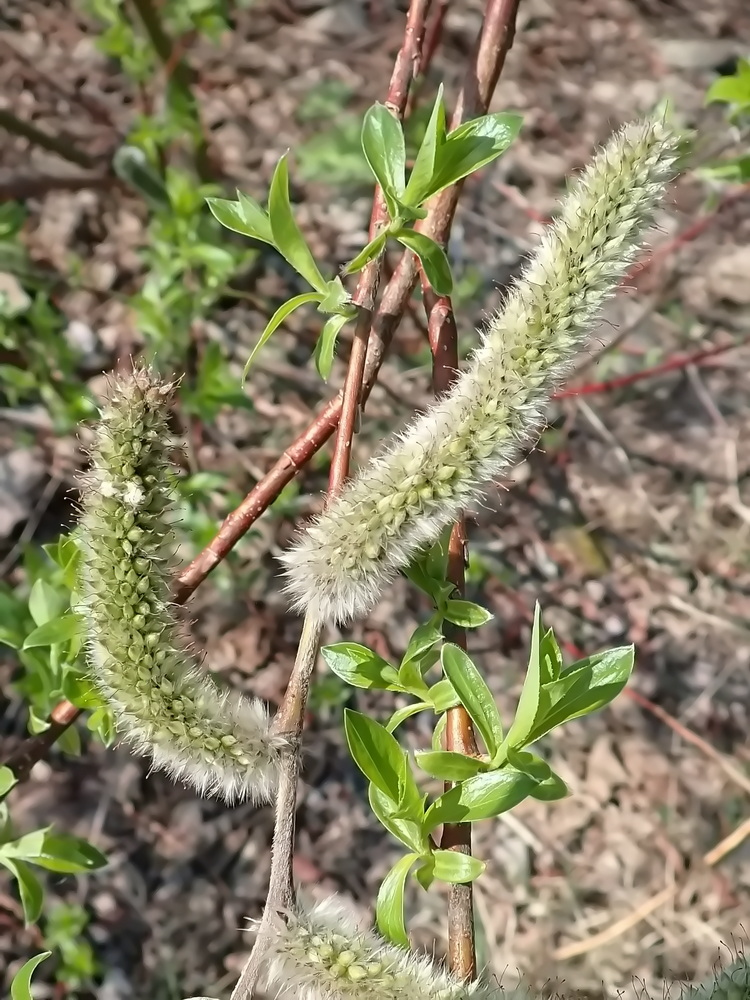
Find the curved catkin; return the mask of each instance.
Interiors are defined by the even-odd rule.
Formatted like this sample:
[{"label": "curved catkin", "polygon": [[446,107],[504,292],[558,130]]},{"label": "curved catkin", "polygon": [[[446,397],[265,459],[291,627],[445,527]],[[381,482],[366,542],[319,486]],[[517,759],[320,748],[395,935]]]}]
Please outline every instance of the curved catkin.
[{"label": "curved catkin", "polygon": [[426,956],[388,944],[374,933],[360,929],[345,905],[334,897],[306,909],[299,905],[296,912],[285,919],[278,919],[265,945],[264,958],[266,991],[279,997],[300,1000],[485,1000],[502,995],[497,987],[481,981],[462,983]]},{"label": "curved catkin", "polygon": [[91,680],[113,710],[118,729],[138,753],[152,755],[154,767],[168,771],[175,779],[187,781],[202,793],[219,795],[230,802],[247,798],[268,799],[275,786],[283,738],[271,734],[264,704],[219,688],[184,647],[168,597],[168,571],[176,541],[169,522],[173,511],[169,478],[168,406],[173,388],[141,368],[115,384],[97,427],[90,472],[83,486],[81,533],[82,563],[80,587],[85,619]]},{"label": "curved catkin", "polygon": [[510,292],[503,309],[488,322],[479,347],[449,393],[429,409],[381,455],[371,460],[284,556],[289,591],[298,610],[307,610],[321,619],[342,622],[369,611],[388,582],[468,504],[479,498],[482,485],[508,468],[540,428],[545,405],[587,337],[598,311],[628,269],[673,170],[677,142],[662,122],[650,121],[624,127],[600,152],[571,189],[554,224],[549,227],[524,272]]}]

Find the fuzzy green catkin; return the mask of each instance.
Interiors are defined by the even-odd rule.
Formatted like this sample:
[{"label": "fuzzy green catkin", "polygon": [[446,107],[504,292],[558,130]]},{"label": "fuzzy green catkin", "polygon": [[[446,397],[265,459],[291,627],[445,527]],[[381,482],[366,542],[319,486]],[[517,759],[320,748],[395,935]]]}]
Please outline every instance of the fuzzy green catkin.
[{"label": "fuzzy green catkin", "polygon": [[538,432],[547,402],[589,334],[597,314],[628,269],[672,173],[677,148],[675,138],[661,121],[649,121],[626,126],[609,141],[574,185],[564,201],[557,221],[549,227],[501,310],[487,324],[479,347],[449,393],[416,420],[383,454],[371,460],[284,556],[289,591],[296,607],[323,619],[343,622],[370,610],[389,581],[468,504],[480,498],[482,486],[515,462],[522,446]]},{"label": "fuzzy green catkin", "polygon": [[92,682],[112,708],[118,729],[138,754],[151,754],[153,766],[191,784],[203,794],[218,794],[230,802],[248,798],[268,799],[275,787],[283,738],[270,733],[268,715],[262,702],[220,689],[209,675],[204,674],[181,640],[179,624],[169,604],[169,570],[176,541],[171,525],[173,506],[169,475],[170,436],[167,422],[173,386],[159,381],[151,372],[140,369],[115,383],[97,428],[90,472],[82,487],[82,564],[80,585],[83,612],[87,622],[88,658]]},{"label": "fuzzy green catkin", "polygon": [[482,981],[467,983],[459,980],[425,955],[391,945],[370,931],[362,930],[345,905],[333,896],[307,909],[298,903],[296,912],[285,919],[279,917],[265,946],[264,958],[266,990],[282,998],[298,1000],[487,1000],[498,995],[497,987]]}]

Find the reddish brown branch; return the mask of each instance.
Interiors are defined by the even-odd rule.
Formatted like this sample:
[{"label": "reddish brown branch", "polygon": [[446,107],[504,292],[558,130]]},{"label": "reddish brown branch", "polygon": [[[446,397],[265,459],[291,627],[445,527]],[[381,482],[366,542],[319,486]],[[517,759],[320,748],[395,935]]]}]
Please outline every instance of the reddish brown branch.
[{"label": "reddish brown branch", "polygon": [[707,359],[721,354],[750,342],[750,335],[737,341],[708,348],[690,354],[673,356],[659,364],[640,371],[601,382],[591,383],[582,386],[562,389],[553,394],[553,399],[559,399],[606,392],[629,386],[639,381],[686,368],[691,365],[697,365]]},{"label": "reddish brown branch", "polygon": [[[449,297],[438,297],[433,293],[422,274],[423,299],[428,317],[428,333],[433,359],[433,387],[436,397],[446,393],[458,375],[458,335],[451,303]],[[476,956],[473,911],[473,890],[471,884],[450,886],[448,906],[448,932],[449,962],[452,971],[462,978],[470,980],[476,978]],[[470,717],[462,705],[448,710],[445,737],[446,750],[474,756],[478,751]],[[460,518],[453,526],[449,542],[447,577],[459,593],[463,593],[467,538],[464,518]],[[444,825],[440,848],[467,854],[471,854],[471,825],[466,823]],[[446,623],[445,638],[466,648],[466,635],[462,628]],[[446,782],[446,791],[451,787],[451,782]]]},{"label": "reddish brown branch", "polygon": [[[475,66],[459,98],[451,124],[452,129],[477,112],[477,108],[486,111],[514,37],[515,21],[519,0],[488,0],[483,26],[476,49]],[[428,317],[428,335],[433,358],[433,388],[437,397],[447,392],[458,375],[458,335],[450,298],[436,296],[429,287],[422,272],[423,298]],[[473,980],[477,974],[472,885],[450,886],[448,910],[448,949],[451,970],[462,979]],[[462,705],[447,712],[446,749],[468,755],[476,755],[478,751],[470,717]],[[463,591],[467,539],[464,518],[454,524],[449,543],[448,578],[459,592]],[[433,238],[446,245],[461,188],[461,184],[451,188],[425,227]],[[471,854],[471,824],[445,824],[440,847],[466,854]],[[464,630],[452,626],[445,636],[465,647],[466,643]]]}]

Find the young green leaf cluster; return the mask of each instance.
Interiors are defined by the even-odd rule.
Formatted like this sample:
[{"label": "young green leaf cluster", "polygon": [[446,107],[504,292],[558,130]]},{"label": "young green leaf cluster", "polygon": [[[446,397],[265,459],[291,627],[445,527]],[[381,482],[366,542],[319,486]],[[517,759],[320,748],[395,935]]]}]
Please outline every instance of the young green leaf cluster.
[{"label": "young green leaf cluster", "polygon": [[[395,864],[381,885],[376,904],[377,924],[381,934],[390,941],[406,948],[408,941],[404,920],[405,886],[411,873],[425,890],[435,881],[469,884],[481,875],[485,866],[479,858],[436,848],[434,833],[442,825],[491,819],[513,808],[528,797],[550,802],[568,795],[565,783],[546,761],[527,749],[554,728],[603,707],[616,697],[629,679],[633,664],[633,646],[611,649],[566,666],[553,632],[543,627],[540,609],[536,607],[528,668],[514,719],[506,734],[494,697],[473,661],[458,645],[442,642],[440,626],[451,605],[463,605],[459,616],[479,622],[481,607],[444,597],[446,586],[434,557],[434,547],[409,568],[440,606],[433,618],[416,630],[398,669],[363,645],[345,641],[323,648],[322,655],[331,670],[354,687],[396,691],[416,700],[395,711],[385,726],[363,714],[348,709],[345,713],[345,733],[352,758],[369,782],[369,803],[378,820],[409,851]],[[439,715],[431,750],[415,752],[416,765],[429,776],[453,784],[429,805],[419,790],[408,754],[392,734],[408,716],[428,709]],[[463,704],[486,751],[474,757],[443,748],[441,741],[446,709]],[[439,659],[443,677],[430,685],[425,677]]]},{"label": "young green leaf cluster", "polygon": [[298,904],[297,911],[286,919],[277,921],[264,958],[266,969],[266,988],[280,998],[299,1000],[487,1000],[497,994],[497,987],[482,981],[464,984],[425,956],[388,944],[372,932],[361,929],[347,909],[334,897],[318,903],[308,910]]},{"label": "young green leaf cluster", "polygon": [[82,550],[80,590],[86,626],[91,680],[113,710],[118,728],[138,753],[152,754],[154,766],[190,783],[202,793],[220,795],[230,802],[247,797],[266,799],[274,788],[284,739],[271,733],[264,704],[221,689],[186,650],[168,600],[168,570],[175,542],[170,523],[172,504],[169,471],[168,405],[174,386],[159,381],[149,371],[140,369],[116,382],[97,429],[90,474],[83,487]]},{"label": "young green leaf cluster", "polygon": [[546,403],[588,335],[596,315],[629,266],[672,171],[676,148],[675,140],[661,122],[650,121],[625,127],[602,149],[565,199],[557,222],[550,227],[503,308],[487,325],[482,343],[452,390],[398,437],[385,454],[372,459],[285,555],[289,591],[298,609],[306,609],[323,620],[345,621],[369,611],[388,582],[466,506],[479,496],[482,485],[509,467],[539,427]]},{"label": "young green leaf cluster", "polygon": [[[478,117],[447,134],[445,110],[441,87],[408,183],[406,179],[406,149],[402,123],[385,105],[376,104],[367,111],[361,133],[361,144],[367,163],[383,194],[390,220],[343,270],[344,275],[355,274],[383,253],[388,239],[393,238],[418,256],[428,280],[438,294],[450,294],[453,286],[450,265],[442,247],[425,234],[414,230],[412,223],[427,216],[422,204],[445,188],[496,159],[506,150],[520,129],[521,119],[516,115],[500,113]],[[312,302],[327,318],[316,344],[314,358],[318,373],[326,380],[331,372],[337,339],[344,325],[358,313],[340,278],[324,278],[294,218],[290,201],[287,157],[285,153],[278,162],[270,185],[267,211],[253,198],[238,191],[236,201],[211,197],[206,202],[217,221],[230,230],[274,246],[313,290],[296,295],[280,306],[268,322],[250,354],[243,373],[245,379],[258,352],[293,311]]]}]

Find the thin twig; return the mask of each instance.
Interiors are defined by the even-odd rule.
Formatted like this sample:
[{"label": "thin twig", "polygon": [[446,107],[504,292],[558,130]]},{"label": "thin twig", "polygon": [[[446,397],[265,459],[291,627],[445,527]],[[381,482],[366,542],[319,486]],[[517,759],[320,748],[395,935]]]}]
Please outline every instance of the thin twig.
[{"label": "thin twig", "polygon": [[[458,374],[458,335],[452,305],[448,297],[438,297],[432,292],[423,274],[422,279],[424,305],[428,316],[428,331],[433,360],[433,389],[436,396],[441,396],[450,389]],[[477,974],[475,938],[473,912],[473,888],[470,883],[450,886],[448,905],[448,956],[451,970],[462,979],[473,980]],[[448,709],[445,736],[446,750],[476,757],[478,750],[470,717],[463,705]],[[447,578],[459,593],[463,593],[467,542],[465,519],[461,516],[454,525],[449,540]],[[440,847],[465,854],[471,854],[471,823],[457,823],[444,825]],[[446,623],[444,637],[466,649],[465,629]],[[445,782],[446,792],[452,783]]]},{"label": "thin twig", "polygon": [[628,697],[670,727],[681,739],[694,745],[706,756],[713,760],[722,768],[729,778],[750,795],[750,780],[721,753],[714,747],[659,706],[634,689],[626,688],[624,692]]},{"label": "thin twig", "polygon": [[[553,954],[554,960],[563,960],[579,956],[609,943],[635,926],[675,896],[680,888],[680,882],[675,882],[647,900],[631,912],[602,931],[584,940],[557,949]],[[705,865],[712,867],[716,865],[732,851],[739,847],[750,834],[750,816],[703,856],[702,860]]]},{"label": "thin twig", "polygon": [[[477,45],[474,66],[459,97],[451,123],[453,129],[480,109],[486,111],[514,37],[515,23],[519,0],[488,0],[483,23]],[[422,274],[423,296],[428,318],[428,333],[433,359],[433,388],[436,395],[446,393],[458,374],[458,336],[450,298],[435,296]],[[448,947],[450,967],[457,976],[467,980],[475,979],[477,974],[472,885],[451,885],[448,906]],[[467,755],[476,755],[478,751],[470,717],[462,705],[447,711],[446,749]],[[457,184],[447,192],[433,216],[428,216],[426,228],[434,240],[446,245],[462,184]],[[463,591],[466,550],[466,531],[464,518],[459,518],[451,532],[448,557],[448,578],[459,591]],[[471,824],[445,824],[440,847],[466,854],[471,854]],[[466,640],[464,630],[450,629],[450,638],[465,648]]]},{"label": "thin twig", "polygon": [[660,364],[647,368],[637,372],[596,383],[591,383],[581,386],[562,389],[553,394],[553,399],[559,399],[606,392],[626,387],[642,380],[675,371],[685,369],[750,342],[750,335],[733,342],[718,345],[685,355],[675,355]]},{"label": "thin twig", "polygon": [[18,117],[6,108],[0,108],[0,127],[12,134],[23,137],[31,143],[56,154],[66,161],[71,162],[85,169],[90,169],[96,166],[96,160],[78,148],[69,140],[53,135]]},{"label": "thin twig", "polygon": [[164,66],[168,91],[171,86],[179,93],[194,120],[196,133],[194,137],[194,146],[195,168],[201,180],[205,182],[211,181],[215,176],[201,119],[198,104],[193,91],[195,73],[184,57],[185,43],[173,43],[163,26],[160,15],[155,4],[150,0],[131,0],[155,53]]},{"label": "thin twig", "polygon": [[52,191],[106,190],[123,183],[113,174],[84,174],[69,177],[54,175],[24,176],[14,176],[0,181],[0,204],[7,201],[22,200],[42,196]]},{"label": "thin twig", "polygon": [[[295,902],[293,871],[297,785],[300,768],[301,741],[310,684],[316,660],[324,622],[308,611],[303,622],[302,636],[288,686],[274,722],[275,729],[291,737],[291,748],[284,758],[275,808],[275,819],[269,887],[264,911],[253,948],[230,1000],[244,1000],[252,995],[260,974],[266,937],[278,913],[291,910]],[[356,430],[363,392],[368,344],[382,265],[379,258],[368,263],[361,273],[353,299],[359,310],[343,393],[341,412],[329,478],[328,502],[340,492],[349,476],[352,442]],[[396,59],[386,101],[387,105],[402,118],[406,108],[410,85],[418,62],[430,0],[412,0],[407,17],[403,43]],[[371,240],[387,219],[386,208],[380,190],[376,186],[369,229]]]}]

